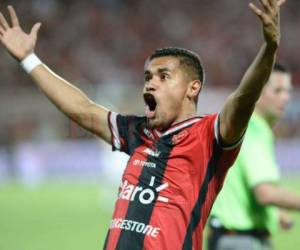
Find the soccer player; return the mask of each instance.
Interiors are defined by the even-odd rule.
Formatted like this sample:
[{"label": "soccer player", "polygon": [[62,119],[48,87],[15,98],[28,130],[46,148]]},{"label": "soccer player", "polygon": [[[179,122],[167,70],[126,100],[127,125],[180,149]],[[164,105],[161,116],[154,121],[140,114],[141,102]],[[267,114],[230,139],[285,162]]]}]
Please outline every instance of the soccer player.
[{"label": "soccer player", "polygon": [[279,16],[280,6],[285,0],[261,0],[263,10],[250,3],[250,8],[258,16],[262,23],[264,40],[256,58],[248,69],[237,88],[226,101],[220,113],[199,117],[196,110],[198,97],[204,82],[204,72],[198,56],[193,52],[179,48],[158,49],[147,59],[144,68],[145,83],[143,93],[146,106],[145,116],[141,117],[116,114],[96,104],[78,89],[54,73],[34,54],[40,23],[35,24],[28,35],[20,27],[18,18],[13,8],[8,6],[11,22],[10,24],[1,13],[0,17],[0,40],[9,53],[20,62],[22,67],[26,70],[34,82],[61,111],[80,125],[111,144],[114,150],[120,150],[130,155],[121,183],[113,217],[104,248],[109,249],[125,249],[129,250],[140,249],[202,249],[202,231],[215,198],[220,190],[228,168],[232,165],[238,153],[241,141],[256,102],[272,70],[280,39]]},{"label": "soccer player", "polygon": [[291,86],[291,76],[284,66],[276,63],[274,69],[256,105],[254,113],[251,117],[241,150],[233,166],[228,173],[224,186],[217,199],[213,207],[210,220],[209,246],[209,250],[221,250],[225,249],[236,250],[242,249],[257,250],[267,250],[272,249],[270,241],[270,237],[277,229],[281,225],[285,230],[292,226],[290,218],[283,212],[278,210],[278,208],[291,209],[300,211],[300,196],[279,185],[279,170],[275,160],[274,149],[274,141],[272,128],[277,121],[281,118],[290,98]]}]

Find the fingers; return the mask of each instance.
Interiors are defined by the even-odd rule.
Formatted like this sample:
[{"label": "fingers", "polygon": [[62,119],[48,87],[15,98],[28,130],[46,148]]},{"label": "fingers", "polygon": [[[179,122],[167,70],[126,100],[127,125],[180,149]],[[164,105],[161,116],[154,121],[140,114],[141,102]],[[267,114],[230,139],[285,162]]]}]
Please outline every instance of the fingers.
[{"label": "fingers", "polygon": [[286,1],[287,0],[278,0],[277,3],[278,7],[282,6]]},{"label": "fingers", "polygon": [[275,5],[277,0],[267,0],[270,5]]},{"label": "fingers", "polygon": [[0,26],[5,30],[9,29],[10,28],[9,25],[6,20],[2,13],[0,11]]},{"label": "fingers", "polygon": [[276,0],[259,0],[261,3],[266,13],[273,13],[275,9],[276,12],[277,7],[278,7],[276,3],[278,1]]},{"label": "fingers", "polygon": [[249,5],[250,9],[263,21],[265,21],[269,18],[266,17],[270,14],[273,15],[278,12],[278,8],[287,1],[285,0],[260,0],[261,3],[265,11],[263,11],[251,2]]},{"label": "fingers", "polygon": [[264,14],[262,10],[261,10],[252,3],[250,3],[249,6],[252,11],[262,20],[264,19]]},{"label": "fingers", "polygon": [[[13,28],[14,27],[19,26],[19,23],[18,18],[14,9],[12,6],[8,6],[8,10],[11,20]],[[10,26],[7,21],[3,14],[0,11],[0,28],[1,26],[4,30],[8,30],[10,27]]]},{"label": "fingers", "polygon": [[19,21],[15,11],[13,7],[12,6],[8,6],[8,9],[10,16],[12,24],[13,27],[18,26],[19,26]]},{"label": "fingers", "polygon": [[4,27],[3,29],[0,25],[0,35],[4,35],[5,32]]},{"label": "fingers", "polygon": [[3,27],[1,25],[0,27],[0,42],[2,42],[3,37],[5,33],[5,31]]},{"label": "fingers", "polygon": [[278,6],[279,7],[287,1],[285,0],[260,0],[261,3],[266,11],[270,11],[274,9],[275,7],[275,10]]},{"label": "fingers", "polygon": [[263,7],[267,14],[268,13],[272,13],[277,12],[277,10],[280,6],[286,2],[286,0],[259,0],[261,3]]},{"label": "fingers", "polygon": [[30,34],[32,36],[36,39],[38,34],[38,32],[41,26],[41,23],[36,23],[32,28]]},{"label": "fingers", "polygon": [[270,10],[271,7],[273,3],[272,4],[272,0],[260,0],[261,3],[265,10],[266,11]]}]

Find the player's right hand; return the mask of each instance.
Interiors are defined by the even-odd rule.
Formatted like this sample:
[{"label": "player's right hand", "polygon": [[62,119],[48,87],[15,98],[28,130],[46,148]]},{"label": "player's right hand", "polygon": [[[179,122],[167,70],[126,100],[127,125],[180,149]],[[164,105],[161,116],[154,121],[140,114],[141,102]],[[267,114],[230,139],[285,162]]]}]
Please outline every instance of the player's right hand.
[{"label": "player's right hand", "polygon": [[20,61],[24,59],[28,55],[34,52],[35,47],[37,39],[37,35],[42,23],[36,23],[32,28],[29,34],[25,33],[20,26],[18,18],[14,9],[12,6],[8,6],[8,11],[10,16],[11,22],[11,26],[7,21],[1,11],[0,14],[0,40],[3,45],[11,55],[15,58]]}]

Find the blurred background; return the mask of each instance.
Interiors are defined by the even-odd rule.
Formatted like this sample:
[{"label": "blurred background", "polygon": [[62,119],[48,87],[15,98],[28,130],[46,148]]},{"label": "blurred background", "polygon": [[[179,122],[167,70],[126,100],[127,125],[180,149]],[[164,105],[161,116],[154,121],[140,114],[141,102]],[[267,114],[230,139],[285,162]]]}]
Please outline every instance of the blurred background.
[{"label": "blurred background", "polygon": [[[14,0],[8,1],[2,0],[0,7],[6,15],[6,4],[13,4],[20,18],[21,26],[28,32],[37,21],[42,21],[36,53],[54,71],[76,85],[95,101],[117,112],[144,114],[142,96],[144,60],[157,47],[180,46],[193,50],[200,54],[206,70],[206,83],[199,102],[199,114],[217,112],[228,95],[238,84],[241,77],[259,49],[262,39],[259,22],[248,8],[248,1],[228,0],[221,1],[199,0],[174,1],[166,0],[149,1],[145,0]],[[0,250],[101,249],[112,213],[118,185],[127,156],[120,153],[112,153],[109,146],[78,127],[63,115],[43,96],[17,64],[4,50],[0,48]],[[279,61],[286,63],[293,75],[294,88],[292,101],[283,120],[276,128],[276,154],[280,165],[284,183],[299,192],[300,186],[300,0],[289,0],[282,9],[282,41],[278,56]],[[277,250],[290,250],[300,243],[300,216],[292,213],[296,223],[292,232],[279,232],[273,240]]]}]

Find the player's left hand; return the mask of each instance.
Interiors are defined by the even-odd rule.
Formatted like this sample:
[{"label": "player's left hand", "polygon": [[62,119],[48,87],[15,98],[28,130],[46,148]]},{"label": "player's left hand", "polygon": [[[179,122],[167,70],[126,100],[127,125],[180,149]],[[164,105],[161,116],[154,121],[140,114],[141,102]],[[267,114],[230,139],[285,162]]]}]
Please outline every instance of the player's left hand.
[{"label": "player's left hand", "polygon": [[264,38],[268,46],[271,46],[276,48],[279,46],[280,38],[280,6],[287,0],[258,0],[262,3],[263,10],[259,8],[255,5],[252,3],[249,4],[250,9],[256,14],[261,21],[262,22]]}]

